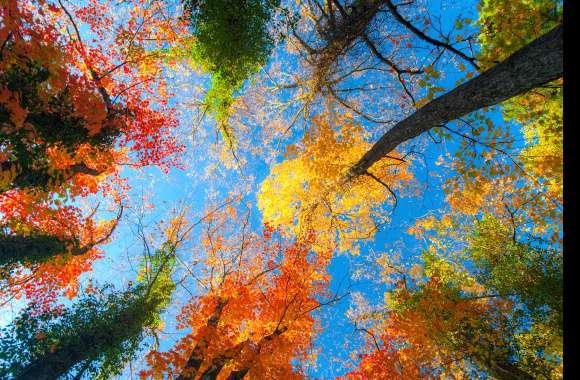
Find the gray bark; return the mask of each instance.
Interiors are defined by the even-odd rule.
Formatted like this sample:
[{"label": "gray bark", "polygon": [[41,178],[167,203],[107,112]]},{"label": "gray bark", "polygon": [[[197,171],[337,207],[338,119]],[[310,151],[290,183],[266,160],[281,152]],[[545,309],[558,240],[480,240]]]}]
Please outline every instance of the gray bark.
[{"label": "gray bark", "polygon": [[561,78],[563,74],[563,48],[562,43],[563,29],[560,25],[519,50],[502,62],[449,92],[433,100],[402,121],[397,124],[383,135],[359,161],[351,167],[339,184],[345,184],[354,178],[363,174],[375,163],[387,155],[401,144],[433,128],[440,126],[479,109],[497,104],[549,82]]}]

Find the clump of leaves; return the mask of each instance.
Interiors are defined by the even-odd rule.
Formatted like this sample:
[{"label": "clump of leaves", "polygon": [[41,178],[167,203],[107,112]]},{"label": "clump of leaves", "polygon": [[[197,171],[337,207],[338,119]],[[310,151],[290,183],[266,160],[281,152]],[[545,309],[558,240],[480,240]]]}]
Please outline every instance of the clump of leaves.
[{"label": "clump of leaves", "polygon": [[240,90],[245,80],[257,71],[266,62],[274,43],[274,39],[268,29],[268,24],[279,4],[279,0],[184,0],[184,5],[190,24],[193,29],[194,42],[191,46],[190,56],[207,72],[211,74],[211,87],[207,93],[205,102],[209,110],[215,115],[225,139],[231,144],[232,138],[227,122],[230,107],[234,101],[236,92]]},{"label": "clump of leaves", "polygon": [[109,149],[120,132],[116,123],[111,116],[106,114],[104,103],[96,97],[92,105],[95,115],[81,115],[78,110],[79,106],[72,87],[73,83],[67,83],[62,92],[52,93],[49,79],[53,73],[39,63],[25,57],[16,55],[7,57],[8,63],[0,67],[0,142],[6,159],[2,164],[2,171],[9,171],[14,165],[18,165],[20,174],[12,179],[12,183],[4,184],[0,190],[12,187],[46,187],[50,181],[64,182],[66,178],[65,171],[51,169],[48,151],[59,148],[72,157],[82,144],[89,144],[97,149]]},{"label": "clump of leaves", "polygon": [[491,217],[487,217],[477,225],[470,242],[469,252],[474,263],[474,268],[479,281],[489,288],[493,289],[502,296],[518,296],[529,311],[533,321],[550,325],[555,333],[561,335],[562,325],[563,263],[562,256],[559,252],[532,245],[531,243],[518,241],[512,236],[508,227],[497,219]]},{"label": "clump of leaves", "polygon": [[[503,102],[503,114],[506,119],[515,121],[522,125],[526,143],[522,158],[525,168],[535,175],[546,177],[551,196],[561,196],[562,191],[563,141],[563,101],[562,80],[559,79],[534,90]],[[559,0],[537,0],[523,1],[495,0],[482,0],[479,6],[480,12],[478,23],[481,27],[478,39],[481,47],[480,60],[485,68],[490,67],[498,61],[505,58],[534,39],[546,33],[561,23],[563,18],[563,2]]]}]

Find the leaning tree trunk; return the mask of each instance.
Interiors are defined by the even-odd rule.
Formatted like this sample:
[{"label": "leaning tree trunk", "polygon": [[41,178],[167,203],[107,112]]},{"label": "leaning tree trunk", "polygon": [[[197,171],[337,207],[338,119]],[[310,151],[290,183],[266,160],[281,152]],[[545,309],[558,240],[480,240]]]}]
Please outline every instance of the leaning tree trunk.
[{"label": "leaning tree trunk", "polygon": [[354,179],[362,175],[368,174],[368,169],[403,143],[431,129],[441,126],[462,116],[485,107],[491,106],[526,92],[534,88],[563,77],[563,48],[562,44],[563,28],[561,24],[549,32],[519,50],[502,62],[449,92],[431,101],[386,132],[357,163],[350,167],[346,173],[321,193],[316,200],[306,207],[303,215],[310,219],[325,197],[331,193],[342,190]]},{"label": "leaning tree trunk", "polygon": [[562,44],[563,28],[561,24],[552,30],[519,50],[502,62],[440,97],[436,98],[396,125],[385,133],[358,162],[351,167],[338,184],[345,184],[355,177],[365,174],[372,165],[383,158],[401,144],[433,128],[441,126],[462,116],[485,107],[491,106],[526,92],[534,88],[562,77],[563,73],[563,48]]},{"label": "leaning tree trunk", "polygon": [[10,235],[8,236],[0,237],[0,265],[6,265],[24,262],[25,261],[36,262],[40,262],[57,255],[66,252],[66,246],[67,242],[50,235],[23,236],[19,235]]}]

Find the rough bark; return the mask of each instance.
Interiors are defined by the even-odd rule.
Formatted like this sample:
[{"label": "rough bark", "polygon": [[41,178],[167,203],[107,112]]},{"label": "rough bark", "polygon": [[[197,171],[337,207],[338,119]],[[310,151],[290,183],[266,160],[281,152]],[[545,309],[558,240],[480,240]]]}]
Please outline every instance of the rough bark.
[{"label": "rough bark", "polygon": [[401,144],[433,129],[479,109],[497,104],[549,82],[561,78],[563,74],[563,29],[561,24],[519,50],[502,62],[449,92],[431,101],[397,124],[385,133],[363,156],[358,162],[351,166],[345,174],[321,193],[315,201],[305,207],[304,214],[307,222],[311,219],[316,209],[323,204],[328,195],[334,192],[341,191],[354,179],[367,174],[372,165],[386,156]]},{"label": "rough bark", "polygon": [[542,85],[562,77],[563,73],[563,48],[562,43],[563,29],[560,25],[519,50],[502,62],[449,92],[433,100],[402,121],[397,124],[383,135],[359,161],[351,167],[339,184],[345,184],[355,177],[365,174],[372,165],[387,155],[401,144],[431,129],[445,124],[467,114],[485,107],[492,106]]}]

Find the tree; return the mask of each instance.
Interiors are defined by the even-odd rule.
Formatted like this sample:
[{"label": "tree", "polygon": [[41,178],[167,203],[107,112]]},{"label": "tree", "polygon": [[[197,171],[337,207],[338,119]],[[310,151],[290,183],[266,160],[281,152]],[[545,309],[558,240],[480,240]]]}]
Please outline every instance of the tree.
[{"label": "tree", "polygon": [[352,377],[365,376],[379,379],[382,370],[398,370],[397,376],[422,378],[419,374],[470,376],[482,371],[498,379],[561,378],[562,362],[562,254],[545,246],[541,239],[518,240],[509,221],[488,214],[479,221],[467,218],[454,218],[444,215],[439,221],[421,221],[422,231],[414,230],[430,243],[418,261],[409,269],[394,263],[392,258],[385,256],[380,263],[385,283],[396,283],[385,295],[384,312],[375,314],[373,326],[363,330],[373,339],[374,345],[369,345],[369,353],[363,355],[359,368],[353,371]]},{"label": "tree", "polygon": [[294,369],[293,359],[303,360],[308,357],[309,342],[318,329],[316,321],[312,313],[321,306],[338,301],[340,297],[335,295],[323,300],[318,299],[327,295],[328,276],[325,269],[328,257],[311,253],[308,242],[290,242],[280,236],[273,228],[266,226],[261,235],[249,233],[247,229],[247,218],[239,227],[232,229],[233,209],[207,220],[203,239],[206,252],[203,262],[204,266],[190,272],[201,274],[194,279],[205,290],[183,308],[178,320],[181,328],[190,328],[191,332],[184,337],[168,352],[151,352],[146,360],[152,368],[141,373],[141,377],[161,378],[168,375],[180,379],[214,379],[219,378],[240,379],[246,376],[276,378],[300,378],[300,372]]},{"label": "tree", "polygon": [[[330,292],[333,253],[348,252],[360,257],[347,257],[354,279],[376,280],[376,286],[357,293],[347,314],[362,339],[347,339],[336,314],[330,317],[331,333],[349,340],[340,353],[351,357],[343,362],[324,346],[330,361],[351,368],[346,379],[438,379],[443,378],[560,379],[563,365],[562,338],[562,187],[562,2],[558,0],[481,0],[476,12],[442,1],[440,16],[428,1],[308,0],[281,4],[278,0],[204,0],[128,1],[6,0],[0,6],[0,308],[11,302],[20,310],[10,326],[0,329],[0,378],[110,378],[131,370],[136,358],[141,378],[214,379],[274,378],[289,379],[307,378],[328,335],[320,336],[325,322],[318,309],[342,300],[341,290]],[[165,172],[177,167],[193,104],[200,118],[193,122],[192,140],[220,130],[226,145],[217,143],[200,154],[205,162],[221,149],[218,165],[236,164],[240,175],[217,179],[213,162],[206,168],[203,188],[212,199],[216,190],[250,192],[267,164],[275,162],[256,196],[264,225],[255,230],[255,216],[230,200],[191,225],[182,214],[172,220],[161,247],[151,250],[140,219],[138,227],[146,251],[134,286],[85,288],[75,304],[55,306],[65,295],[72,302],[95,261],[106,255],[100,247],[110,241],[130,204],[132,172],[122,169],[156,165]],[[394,225],[372,245],[367,245],[384,224],[422,214],[408,225]],[[173,98],[172,88],[178,95],[204,93],[202,102]],[[399,227],[408,228],[406,237],[390,240]],[[210,77],[188,80],[190,69]],[[174,72],[185,68],[184,83]],[[383,255],[376,252],[384,243],[389,248]],[[165,331],[163,320],[178,332]],[[208,113],[216,123],[203,124]],[[427,203],[440,209],[420,210]],[[188,250],[177,251],[187,239]]]},{"label": "tree", "polygon": [[348,177],[360,175],[374,163],[397,146],[409,139],[464,115],[482,108],[491,106],[561,77],[563,64],[562,57],[562,26],[559,25],[545,35],[522,48],[505,60],[475,78],[470,80],[448,93],[425,105],[406,119],[400,122],[381,137],[365,155],[349,170]]},{"label": "tree", "polygon": [[[140,166],[155,164],[165,169],[177,165],[176,156],[183,149],[170,132],[177,126],[171,107],[167,107],[168,93],[161,74],[160,55],[149,53],[151,40],[146,34],[154,32],[160,40],[176,41],[179,34],[179,24],[168,26],[156,7],[131,5],[136,11],[130,13],[126,26],[115,26],[112,14],[92,3],[68,8],[62,2],[8,1],[0,5],[0,35],[2,59],[0,65],[0,114],[1,132],[0,219],[3,272],[8,274],[15,295],[20,296],[19,286],[25,284],[29,296],[32,284],[46,283],[61,284],[72,295],[76,277],[54,281],[56,268],[60,265],[64,274],[77,276],[90,268],[90,263],[100,255],[94,247],[107,241],[118,219],[98,224],[79,209],[74,202],[97,194],[120,205],[127,187],[118,174],[122,165]],[[38,281],[26,274],[13,274],[31,270]],[[91,38],[91,45],[86,45],[84,39]]]},{"label": "tree", "polygon": [[[453,152],[453,162],[447,165],[451,175],[444,185],[446,197],[452,209],[461,213],[475,215],[479,213],[497,215],[506,214],[505,218],[513,228],[515,235],[531,234],[551,241],[554,245],[561,244],[562,198],[562,78],[503,102],[501,108],[505,123],[484,119],[481,113],[458,119],[455,126],[449,125],[443,126],[441,137],[447,140],[452,135],[461,138],[460,148]],[[489,57],[496,55],[498,59],[502,59],[561,22],[562,11],[557,2],[508,3],[500,1],[485,1],[482,6],[478,23],[481,27],[479,37],[482,55],[488,66],[493,63]],[[512,25],[504,25],[505,15],[509,12]]]},{"label": "tree", "polygon": [[63,294],[70,298],[76,295],[78,288],[78,278],[81,274],[90,270],[93,262],[104,255],[99,246],[110,239],[122,215],[122,206],[114,219],[100,224],[94,223],[93,218],[96,208],[88,215],[83,215],[76,207],[52,207],[45,202],[35,204],[9,199],[11,201],[3,203],[11,212],[4,215],[5,227],[1,234],[0,245],[2,250],[0,274],[0,296],[4,306],[8,300],[25,298],[36,304],[38,308],[50,308],[50,304],[55,301],[58,295]]},{"label": "tree", "polygon": [[[336,192],[347,193],[354,180],[369,174],[369,169],[389,155],[395,148],[404,142],[432,129],[441,126],[454,119],[481,108],[493,105],[558,78],[562,76],[562,29],[561,25],[519,50],[507,59],[475,78],[470,80],[444,95],[428,103],[389,130],[357,161],[337,176],[329,177],[324,190],[311,194],[309,201],[297,201],[296,214],[291,221],[295,223],[311,220],[313,212],[325,214],[324,199]],[[308,179],[304,179],[302,186],[309,186]]]},{"label": "tree", "polygon": [[262,183],[258,198],[258,206],[262,211],[265,220],[287,232],[299,236],[311,229],[319,238],[313,249],[323,251],[337,247],[339,251],[358,252],[358,240],[370,238],[379,227],[388,221],[388,217],[376,216],[382,213],[377,206],[387,203],[395,207],[397,203],[396,191],[405,195],[413,195],[414,178],[404,157],[397,153],[386,157],[364,176],[356,179],[349,184],[349,190],[346,194],[331,193],[325,194],[318,209],[312,208],[299,213],[300,207],[309,207],[313,196],[323,193],[329,183],[341,176],[351,163],[356,161],[370,146],[364,139],[365,134],[361,125],[353,121],[352,116],[342,116],[330,112],[313,119],[310,133],[305,136],[301,142],[288,148],[287,159],[273,168],[268,178]]},{"label": "tree", "polygon": [[[101,244],[110,238],[119,222],[122,216],[123,209],[121,205],[117,217],[111,222],[111,226],[108,231],[103,230],[103,232],[91,230],[93,236],[86,245],[81,245],[81,238],[73,235],[71,238],[56,238],[56,235],[41,234],[37,235],[15,235],[7,234],[0,242],[0,265],[4,267],[25,262],[29,264],[41,263],[46,261],[51,258],[64,253],[69,253],[73,256],[77,256],[86,254],[96,246]],[[92,222],[88,217],[83,227],[86,228]],[[105,233],[102,237],[95,239],[94,235],[96,231],[98,235]]]},{"label": "tree", "polygon": [[[386,124],[391,122],[384,109],[394,106],[404,108],[417,106],[418,82],[422,88],[433,77],[439,76],[434,67],[448,55],[457,58],[477,69],[478,65],[471,48],[473,36],[464,37],[451,30],[447,36],[441,29],[429,27],[431,20],[419,3],[410,1],[395,5],[392,1],[345,1],[327,0],[300,2],[302,22],[291,30],[305,63],[307,74],[290,86],[301,87],[310,94],[306,102],[311,102],[317,94],[331,98],[347,110],[372,123]],[[365,100],[374,102],[378,107],[365,104]],[[431,50],[425,57],[421,50]],[[357,78],[356,86],[352,80],[363,75],[364,79]],[[386,97],[386,102],[378,97]]]},{"label": "tree", "polygon": [[103,380],[120,373],[126,362],[135,357],[146,334],[159,326],[161,314],[170,303],[175,286],[171,277],[175,267],[176,250],[189,232],[181,214],[170,223],[166,233],[166,241],[149,257],[144,257],[139,269],[137,284],[124,291],[115,291],[108,286],[98,289],[92,287],[71,307],[43,311],[36,304],[32,304],[22,311],[13,324],[2,331],[2,349],[0,353],[3,363],[2,374],[17,379],[53,379],[61,376],[74,374],[79,379],[84,373]]},{"label": "tree", "polygon": [[[142,163],[162,163],[165,157],[156,157],[153,151],[161,148],[146,142],[170,144],[163,149],[171,149],[174,142],[167,140],[167,129],[174,121],[166,120],[165,110],[155,111],[147,106],[153,101],[135,104],[143,90],[129,88],[122,93],[110,95],[111,77],[122,66],[126,74],[132,74],[139,79],[143,74],[129,68],[133,60],[125,61],[101,74],[100,66],[110,66],[108,61],[103,61],[106,48],[99,51],[84,45],[76,22],[71,13],[60,2],[58,7],[51,4],[41,16],[33,20],[32,5],[20,6],[14,1],[2,6],[3,20],[11,20],[2,24],[3,37],[1,77],[2,93],[3,152],[2,168],[5,182],[1,189],[36,187],[45,188],[51,182],[51,191],[56,191],[78,174],[96,176],[109,170],[120,157],[113,149],[113,141],[142,154]],[[51,22],[62,21],[73,28],[75,33],[66,41]],[[92,21],[88,24],[98,34],[101,27]],[[74,69],[85,64],[80,76]],[[156,130],[159,136],[143,135]],[[76,13],[87,12],[81,8]],[[115,83],[123,88],[125,83]],[[123,98],[124,104],[116,103]]]},{"label": "tree", "polygon": [[185,51],[177,53],[192,57],[194,62],[202,67],[204,71],[211,74],[211,86],[206,95],[204,103],[207,110],[214,114],[223,137],[229,147],[233,149],[234,135],[227,121],[230,112],[230,108],[245,80],[258,71],[266,62],[274,43],[274,39],[269,30],[268,25],[279,2],[275,0],[246,0],[234,2],[213,0],[200,1],[196,0],[184,0],[185,17],[193,30],[193,37]]}]

